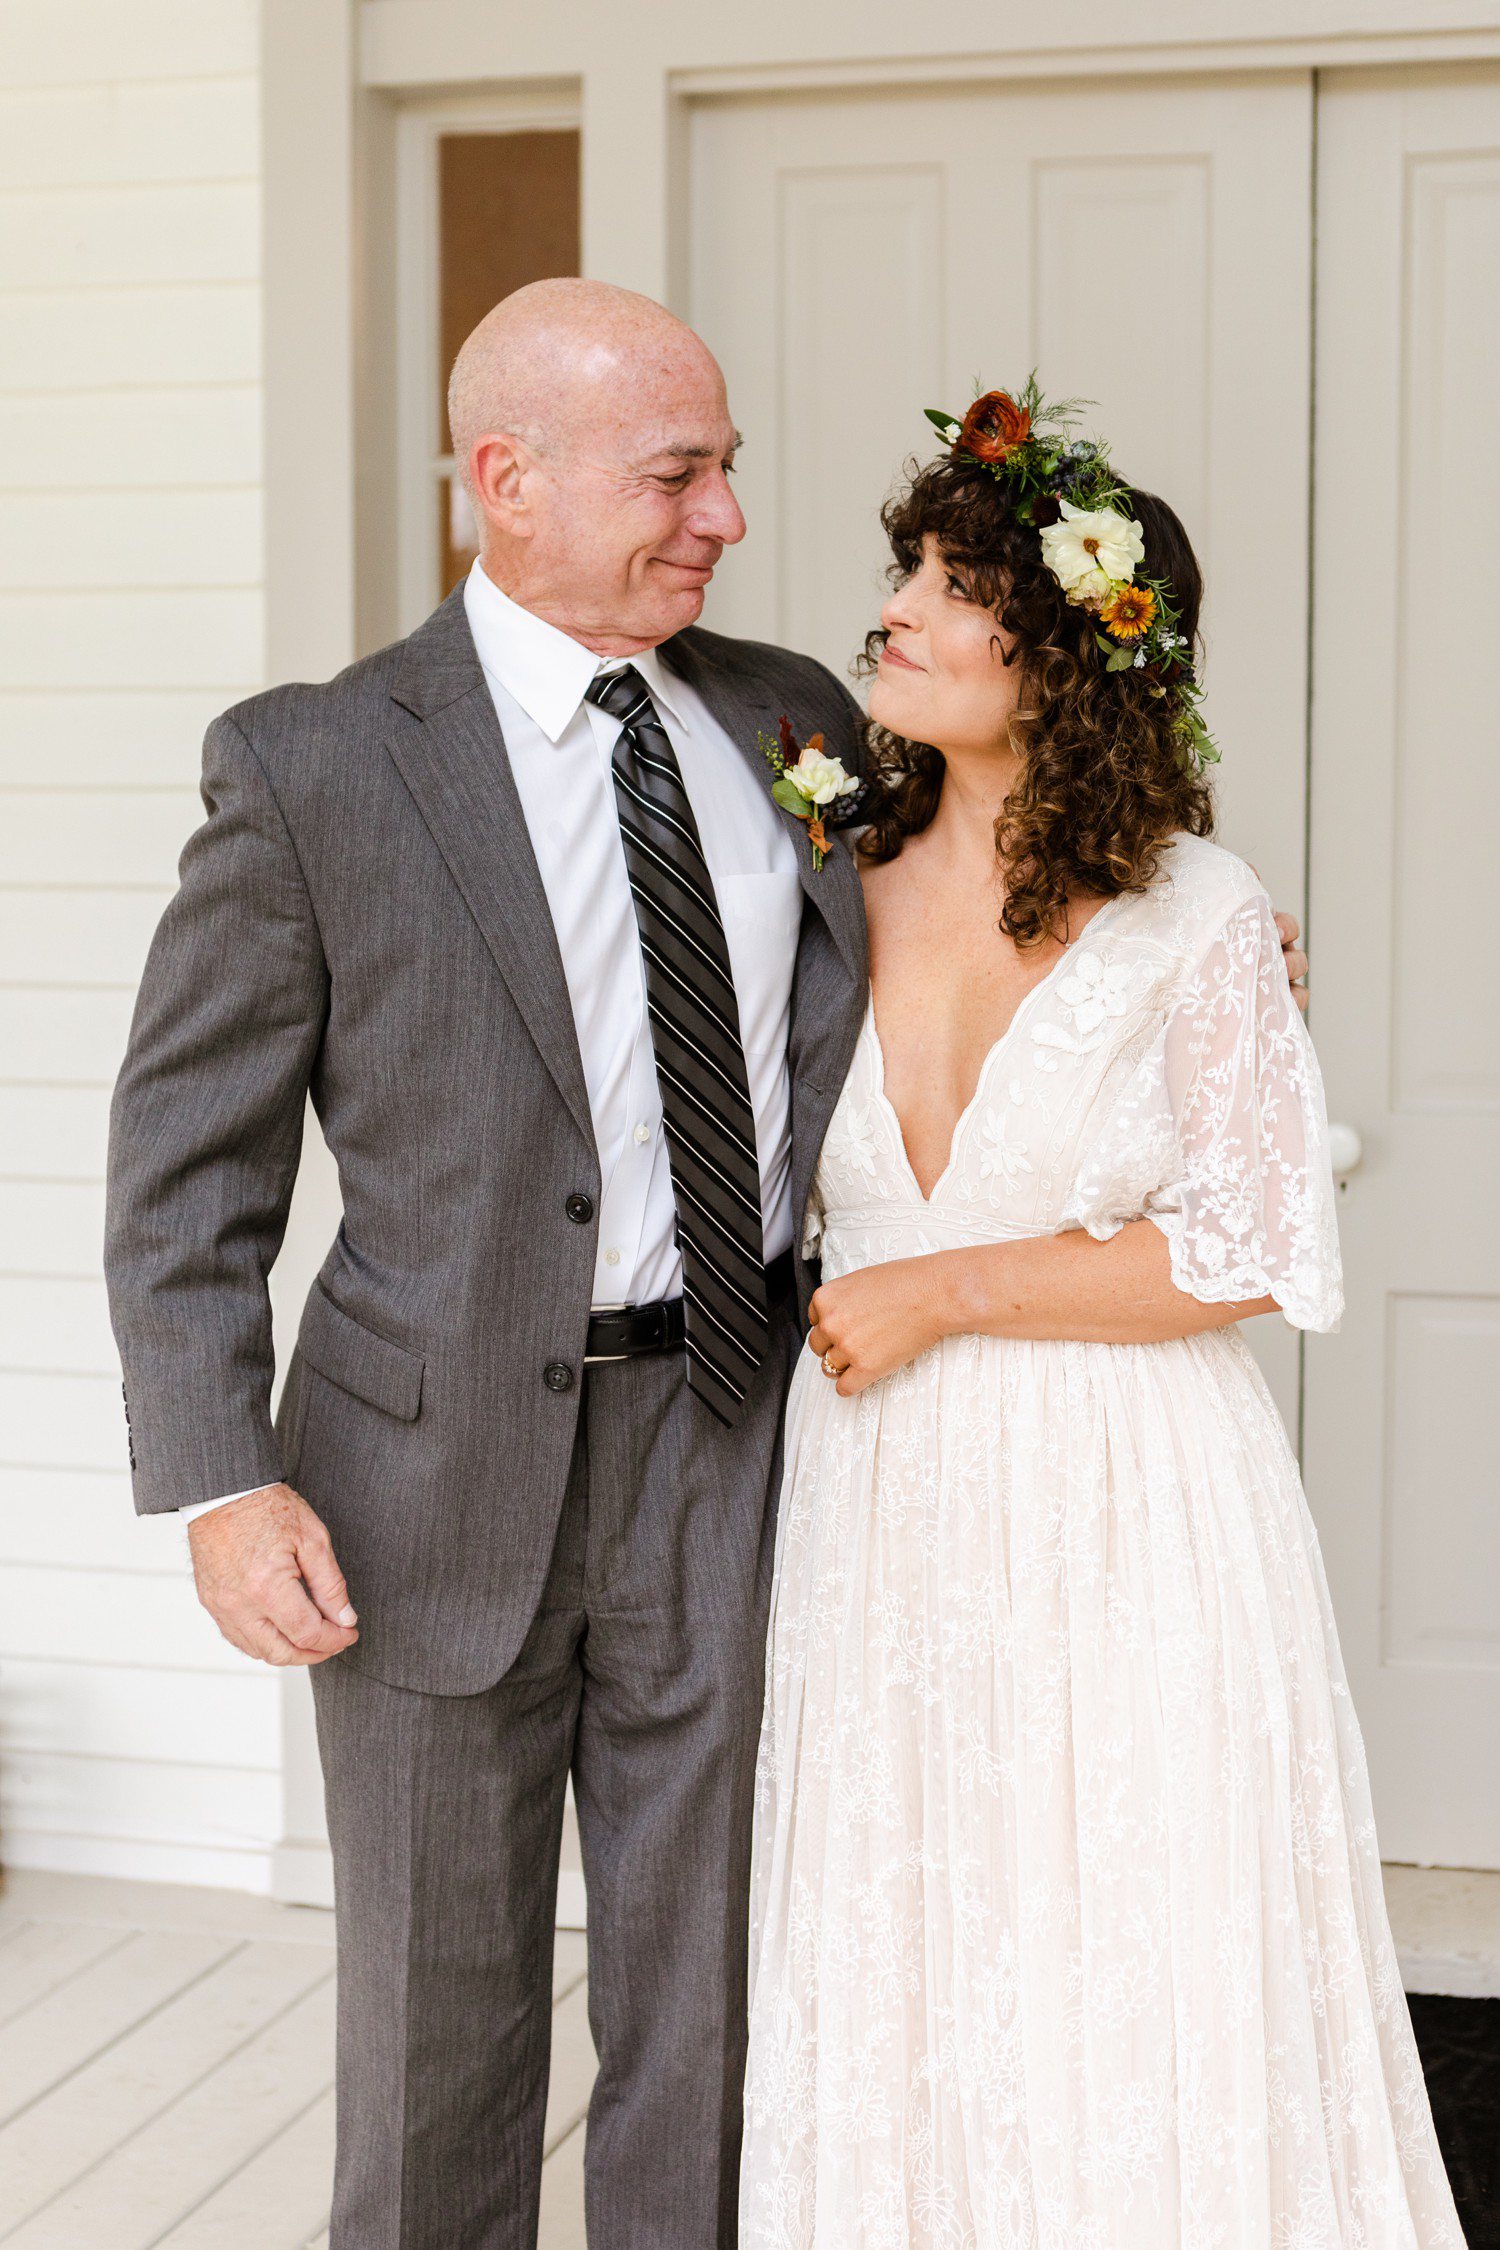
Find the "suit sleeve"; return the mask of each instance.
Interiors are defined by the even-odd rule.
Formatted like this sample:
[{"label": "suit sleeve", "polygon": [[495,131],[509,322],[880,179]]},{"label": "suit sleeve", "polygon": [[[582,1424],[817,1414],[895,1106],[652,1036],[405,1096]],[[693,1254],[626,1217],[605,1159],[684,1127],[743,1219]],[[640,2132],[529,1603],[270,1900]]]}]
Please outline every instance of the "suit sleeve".
[{"label": "suit sleeve", "polygon": [[281,1244],[300,1155],[305,1099],[327,1012],[328,972],[304,877],[285,821],[255,752],[232,719],[220,718],[205,738],[202,789],[207,817],[183,850],[179,885],[150,949],[111,1114],[105,1257],[111,1316],[123,1364],[137,1510],[151,1514],[279,1480],[283,1470],[269,1412],[273,1361],[268,1275]]}]

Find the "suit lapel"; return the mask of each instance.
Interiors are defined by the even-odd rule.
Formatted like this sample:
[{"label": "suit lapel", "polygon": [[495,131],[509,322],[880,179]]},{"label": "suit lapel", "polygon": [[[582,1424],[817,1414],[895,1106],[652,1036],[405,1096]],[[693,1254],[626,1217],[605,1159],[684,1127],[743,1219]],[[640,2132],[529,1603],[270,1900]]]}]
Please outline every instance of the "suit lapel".
[{"label": "suit lapel", "polygon": [[569,995],[552,919],[495,709],[474,648],[459,587],[408,641],[392,694],[395,707],[387,747],[488,946],[535,1044],[575,1120],[592,1145],[593,1127]]},{"label": "suit lapel", "polygon": [[[661,645],[660,658],[692,687],[748,762],[770,799],[775,776],[756,743],[760,730],[774,735],[782,709],[751,667],[733,667],[718,660],[686,633]],[[852,978],[862,983],[866,973],[866,940],[861,885],[847,841],[833,838],[822,869],[815,871],[806,824],[779,806],[774,807],[796,845],[798,870],[804,892],[824,920]]]}]

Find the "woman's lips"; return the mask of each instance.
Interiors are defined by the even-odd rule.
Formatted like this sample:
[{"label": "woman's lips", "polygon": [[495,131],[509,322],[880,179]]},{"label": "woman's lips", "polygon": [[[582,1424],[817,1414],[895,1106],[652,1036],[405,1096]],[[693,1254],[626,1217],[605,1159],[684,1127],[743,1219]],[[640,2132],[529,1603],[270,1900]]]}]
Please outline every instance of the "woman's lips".
[{"label": "woman's lips", "polygon": [[881,653],[880,662],[888,662],[901,668],[917,671],[924,669],[917,665],[892,644],[887,642]]}]

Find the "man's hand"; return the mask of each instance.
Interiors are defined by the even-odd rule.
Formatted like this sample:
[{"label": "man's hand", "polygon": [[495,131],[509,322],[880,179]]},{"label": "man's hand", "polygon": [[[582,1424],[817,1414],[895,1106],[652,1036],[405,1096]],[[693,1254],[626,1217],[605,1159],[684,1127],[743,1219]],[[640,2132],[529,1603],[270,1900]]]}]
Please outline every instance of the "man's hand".
[{"label": "man's hand", "polygon": [[326,1529],[312,1508],[286,1483],[262,1488],[193,1520],[188,1530],[199,1598],[227,1640],[248,1655],[275,1665],[313,1665],[344,1651],[358,1639],[357,1620]]},{"label": "man's hand", "polygon": [[1283,956],[1295,1004],[1304,1015],[1308,1005],[1308,957],[1299,947],[1300,926],[1296,918],[1289,913],[1277,912],[1275,916],[1276,926],[1282,941]]}]

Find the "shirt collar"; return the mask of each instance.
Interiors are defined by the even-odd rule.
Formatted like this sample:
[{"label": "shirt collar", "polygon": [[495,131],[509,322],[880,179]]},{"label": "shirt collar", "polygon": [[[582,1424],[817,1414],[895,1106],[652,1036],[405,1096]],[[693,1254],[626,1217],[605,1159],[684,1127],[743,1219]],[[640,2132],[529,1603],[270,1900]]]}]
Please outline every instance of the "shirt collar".
[{"label": "shirt collar", "polygon": [[653,647],[628,659],[603,659],[558,628],[512,600],[490,578],[476,558],[465,588],[465,610],[482,668],[504,688],[555,746],[575,716],[596,673],[617,670],[627,661],[636,667],[657,705],[682,723],[681,699],[676,682]]}]

